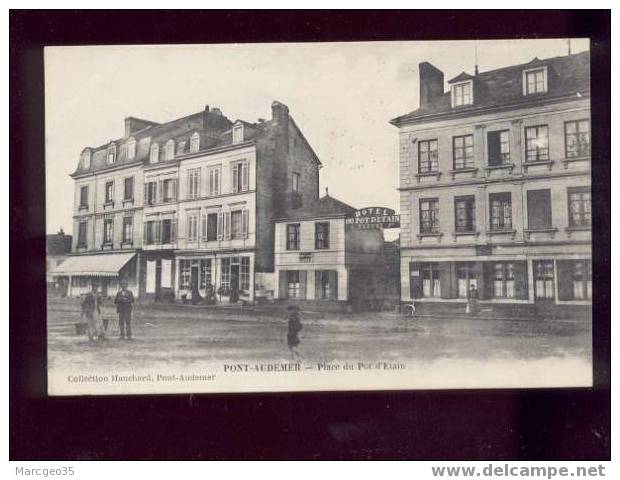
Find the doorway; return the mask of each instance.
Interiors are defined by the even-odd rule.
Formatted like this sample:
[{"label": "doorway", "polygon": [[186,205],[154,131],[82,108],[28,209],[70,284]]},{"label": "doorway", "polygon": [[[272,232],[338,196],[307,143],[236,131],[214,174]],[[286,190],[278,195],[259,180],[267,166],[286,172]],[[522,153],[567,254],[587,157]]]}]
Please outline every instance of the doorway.
[{"label": "doorway", "polygon": [[191,280],[190,287],[193,291],[198,289],[199,285],[199,266],[197,265],[192,265],[191,270]]}]

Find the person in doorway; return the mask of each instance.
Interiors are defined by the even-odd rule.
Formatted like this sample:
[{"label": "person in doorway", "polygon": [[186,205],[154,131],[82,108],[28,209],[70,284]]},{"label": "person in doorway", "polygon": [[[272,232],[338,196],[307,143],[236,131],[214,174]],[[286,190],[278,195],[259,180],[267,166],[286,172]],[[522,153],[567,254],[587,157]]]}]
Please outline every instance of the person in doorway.
[{"label": "person in doorway", "polygon": [[467,310],[470,315],[476,315],[478,312],[478,302],[479,294],[475,284],[473,282],[470,286],[470,289],[468,293],[468,297]]},{"label": "person in doorway", "polygon": [[97,340],[101,341],[105,340],[105,335],[101,315],[101,308],[102,298],[98,291],[98,284],[93,282],[91,286],[91,291],[86,294],[83,299],[81,305],[81,314],[86,319],[87,325],[87,334],[90,342]]},{"label": "person in doorway", "polygon": [[133,293],[129,290],[127,281],[121,281],[121,288],[117,293],[114,302],[116,305],[119,321],[120,334],[119,339],[123,341],[126,337],[128,340],[132,340],[132,335],[131,324],[134,299]]},{"label": "person in doorway", "polygon": [[237,303],[239,300],[238,277],[234,276],[231,278],[230,297],[230,303]]},{"label": "person in doorway", "polygon": [[209,280],[206,282],[205,291],[205,303],[208,305],[213,305],[215,302],[215,292],[214,287]]},{"label": "person in doorway", "polygon": [[288,347],[292,354],[294,358],[300,355],[299,354],[296,349],[300,342],[298,334],[302,330],[302,326],[299,315],[299,307],[292,305],[287,307],[288,313],[288,318],[287,341]]}]

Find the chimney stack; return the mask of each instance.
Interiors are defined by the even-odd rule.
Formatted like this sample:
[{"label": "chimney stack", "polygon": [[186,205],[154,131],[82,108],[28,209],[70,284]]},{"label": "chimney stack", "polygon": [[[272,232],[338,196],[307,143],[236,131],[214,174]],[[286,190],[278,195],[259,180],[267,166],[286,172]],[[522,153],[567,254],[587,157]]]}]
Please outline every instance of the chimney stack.
[{"label": "chimney stack", "polygon": [[444,76],[443,72],[428,62],[423,62],[419,64],[420,105],[421,108],[431,103],[436,98],[442,96],[444,92]]},{"label": "chimney stack", "polygon": [[283,126],[288,125],[289,111],[288,107],[284,104],[277,101],[273,101],[271,106],[272,112],[272,119]]}]

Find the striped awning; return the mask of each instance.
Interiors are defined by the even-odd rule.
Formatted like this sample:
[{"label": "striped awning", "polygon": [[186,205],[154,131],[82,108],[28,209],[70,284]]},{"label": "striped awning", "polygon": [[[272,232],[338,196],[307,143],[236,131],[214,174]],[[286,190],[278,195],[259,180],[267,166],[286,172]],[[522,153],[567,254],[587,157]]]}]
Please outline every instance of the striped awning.
[{"label": "striped awning", "polygon": [[135,255],[135,253],[117,253],[113,254],[83,255],[70,256],[52,271],[52,275],[91,276],[102,276],[111,277],[118,276],[119,272]]}]

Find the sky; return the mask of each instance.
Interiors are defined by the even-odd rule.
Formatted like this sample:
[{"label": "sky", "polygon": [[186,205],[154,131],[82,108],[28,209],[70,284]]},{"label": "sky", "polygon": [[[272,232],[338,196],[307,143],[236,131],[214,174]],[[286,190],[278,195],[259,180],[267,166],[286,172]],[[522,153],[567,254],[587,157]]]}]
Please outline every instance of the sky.
[{"label": "sky", "polygon": [[[476,41],[411,42],[384,42],[131,46],[47,47],[45,52],[46,178],[47,233],[55,233],[62,227],[66,233],[72,234],[73,182],[69,175],[76,168],[81,150],[87,146],[95,147],[124,136],[124,117],[133,116],[162,123],[203,110],[205,105],[219,107],[230,120],[242,119],[251,122],[271,116],[270,105],[274,99],[285,104],[323,164],[320,174],[321,195],[329,187],[329,194],[355,207],[378,206],[393,208],[398,214],[398,130],[388,120],[418,108],[418,64],[426,60],[442,70],[446,81],[463,71],[474,73]],[[480,72],[568,53],[567,39],[533,40],[477,41],[477,55]],[[571,47],[574,54],[589,49],[588,39],[572,39]]]}]

